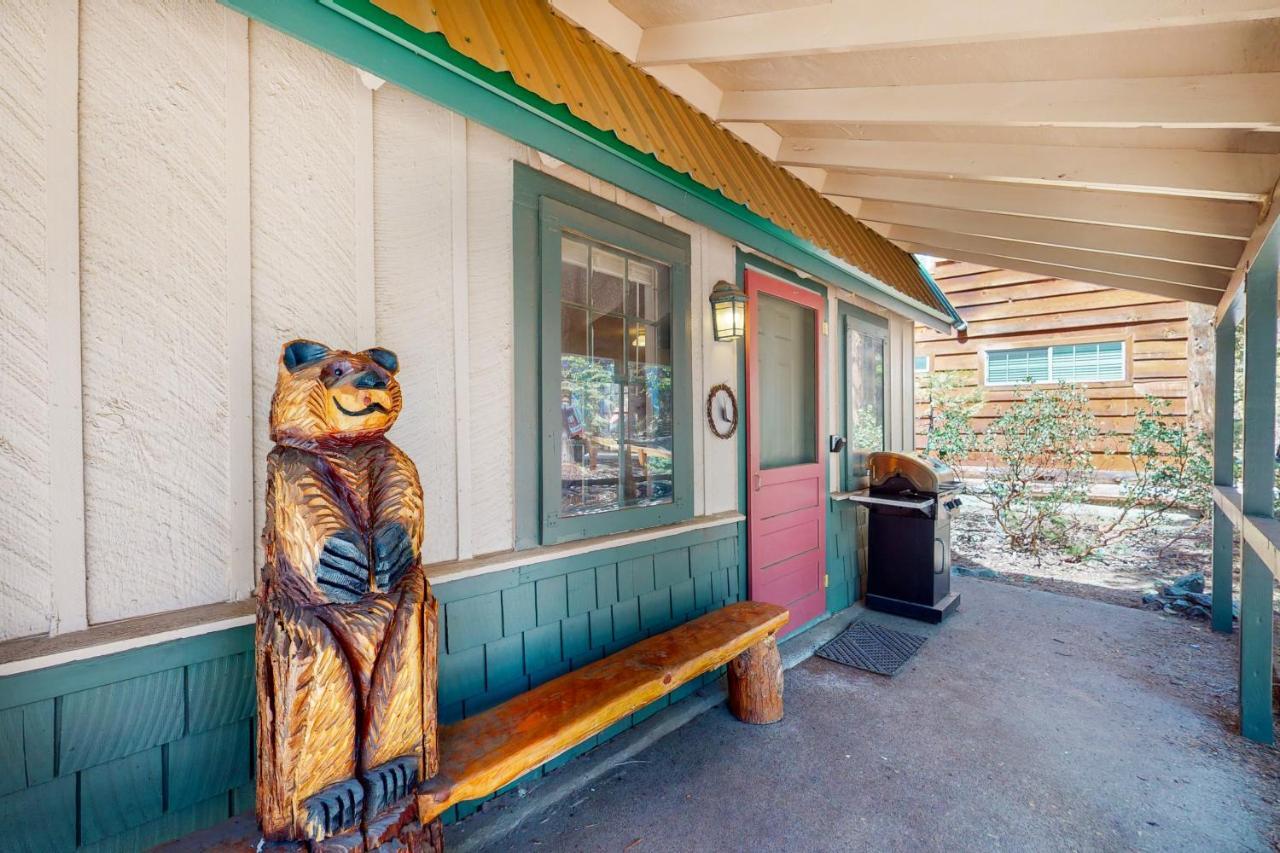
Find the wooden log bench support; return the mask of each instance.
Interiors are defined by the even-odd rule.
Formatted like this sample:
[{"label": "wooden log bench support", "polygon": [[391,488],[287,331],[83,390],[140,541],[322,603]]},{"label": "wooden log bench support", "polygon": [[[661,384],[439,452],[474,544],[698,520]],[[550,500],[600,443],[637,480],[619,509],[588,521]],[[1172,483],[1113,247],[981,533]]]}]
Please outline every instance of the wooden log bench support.
[{"label": "wooden log bench support", "polygon": [[782,669],[775,636],[790,616],[783,607],[761,602],[737,602],[631,646],[606,658],[559,677],[480,714],[439,729],[440,763],[438,774],[421,784],[418,798],[419,816],[424,826],[456,803],[486,796],[706,672],[729,663],[729,709],[740,720],[757,725],[782,719]]}]

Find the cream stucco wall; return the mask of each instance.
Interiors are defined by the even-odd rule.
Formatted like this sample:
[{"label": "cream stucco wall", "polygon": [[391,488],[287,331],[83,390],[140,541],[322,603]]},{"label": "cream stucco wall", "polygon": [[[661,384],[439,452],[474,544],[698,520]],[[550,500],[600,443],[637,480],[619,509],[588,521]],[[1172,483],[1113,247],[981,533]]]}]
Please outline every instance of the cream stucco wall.
[{"label": "cream stucco wall", "polygon": [[[512,544],[512,164],[525,162],[691,234],[695,413],[709,384],[737,381],[736,347],[712,342],[705,298],[716,281],[734,276],[734,243],[387,84],[372,90],[356,69],[205,0],[175,3],[104,0],[15,0],[0,37],[0,361],[0,474],[7,491],[0,527],[0,640],[245,597],[254,583],[267,437],[266,418],[281,342],[307,336],[341,347],[388,346],[400,354],[406,409],[392,435],[419,464],[427,497],[426,559],[433,562],[509,549]],[[737,506],[736,444],[711,438],[700,418],[695,431],[695,511],[707,515]],[[78,45],[78,75],[68,72],[67,45]],[[49,366],[78,363],[83,375]],[[58,393],[80,406],[54,403]]]}]

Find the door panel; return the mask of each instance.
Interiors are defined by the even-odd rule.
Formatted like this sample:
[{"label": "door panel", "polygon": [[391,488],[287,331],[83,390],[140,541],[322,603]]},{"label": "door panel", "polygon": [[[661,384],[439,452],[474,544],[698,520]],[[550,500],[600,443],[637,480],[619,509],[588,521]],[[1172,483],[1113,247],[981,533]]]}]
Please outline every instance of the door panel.
[{"label": "door panel", "polygon": [[750,598],[785,605],[792,614],[784,635],[824,613],[826,467],[819,452],[822,404],[821,331],[825,300],[815,293],[752,270],[745,271],[745,287],[749,295],[747,350],[748,390],[748,554]]},{"label": "door panel", "polygon": [[761,468],[771,469],[816,462],[815,397],[816,391],[814,361],[817,310],[767,293],[760,293],[758,310],[758,359],[759,381],[763,387],[770,389],[768,404],[760,412]]}]

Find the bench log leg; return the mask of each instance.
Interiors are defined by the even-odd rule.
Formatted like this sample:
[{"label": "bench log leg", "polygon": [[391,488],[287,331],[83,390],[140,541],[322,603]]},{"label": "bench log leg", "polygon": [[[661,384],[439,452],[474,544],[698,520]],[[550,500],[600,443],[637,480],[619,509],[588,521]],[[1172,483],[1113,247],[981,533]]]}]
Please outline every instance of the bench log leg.
[{"label": "bench log leg", "polygon": [[779,721],[783,716],[783,672],[776,637],[771,635],[733,659],[728,666],[728,707],[739,721],[755,724],[767,724]]}]

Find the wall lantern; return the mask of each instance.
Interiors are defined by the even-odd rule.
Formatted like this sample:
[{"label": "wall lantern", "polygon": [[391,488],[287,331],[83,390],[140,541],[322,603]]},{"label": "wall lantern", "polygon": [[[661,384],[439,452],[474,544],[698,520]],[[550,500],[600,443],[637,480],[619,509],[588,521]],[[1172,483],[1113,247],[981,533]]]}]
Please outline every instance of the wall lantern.
[{"label": "wall lantern", "polygon": [[716,341],[734,341],[745,337],[746,308],[748,299],[746,294],[729,282],[721,281],[714,286],[709,298],[712,308],[714,337]]}]

